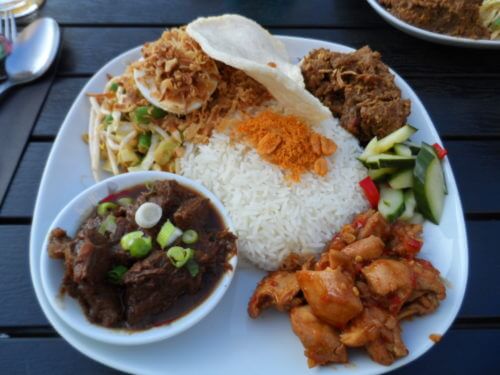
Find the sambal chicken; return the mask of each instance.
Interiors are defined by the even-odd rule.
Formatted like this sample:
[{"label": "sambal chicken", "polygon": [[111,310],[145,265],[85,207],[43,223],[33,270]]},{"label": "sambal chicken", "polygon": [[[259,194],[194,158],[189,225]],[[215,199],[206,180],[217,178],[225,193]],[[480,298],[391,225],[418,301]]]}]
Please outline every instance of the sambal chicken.
[{"label": "sambal chicken", "polygon": [[439,272],[430,262],[416,257],[423,245],[421,225],[398,221],[391,224],[385,220],[379,212],[370,210],[356,216],[353,222],[344,226],[332,239],[318,259],[311,257],[306,258],[293,254],[285,260],[280,270],[269,273],[258,285],[249,302],[248,313],[253,318],[257,318],[263,310],[272,307],[280,311],[289,313],[292,329],[303,344],[309,367],[331,363],[348,363],[347,348],[364,348],[375,362],[388,366],[396,360],[407,355],[408,351],[402,339],[400,321],[432,313],[446,296],[446,290]]}]

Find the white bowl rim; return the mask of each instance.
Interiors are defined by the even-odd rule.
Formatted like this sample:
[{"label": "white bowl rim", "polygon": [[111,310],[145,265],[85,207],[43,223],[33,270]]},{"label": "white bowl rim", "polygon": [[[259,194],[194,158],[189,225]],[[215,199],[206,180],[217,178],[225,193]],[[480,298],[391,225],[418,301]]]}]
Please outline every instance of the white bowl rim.
[{"label": "white bowl rim", "polygon": [[[212,311],[222,298],[230,285],[236,270],[238,257],[235,253],[228,261],[232,268],[224,273],[208,296],[204,298],[202,302],[188,312],[170,323],[137,331],[109,328],[92,323],[87,320],[79,303],[79,317],[58,305],[57,300],[61,298],[59,288],[56,290],[52,287],[47,270],[50,262],[59,261],[49,258],[47,250],[51,230],[57,227],[64,227],[60,221],[67,216],[76,217],[78,227],[84,219],[85,214],[79,216],[71,213],[80,204],[86,205],[85,212],[95,206],[88,197],[104,188],[114,189],[113,184],[119,185],[118,192],[148,181],[167,180],[173,180],[198,192],[209,199],[221,216],[226,227],[234,234],[234,225],[226,209],[217,197],[199,182],[174,173],[155,171],[140,171],[113,176],[91,186],[80,193],[69,202],[58,214],[52,223],[43,243],[40,265],[42,288],[51,306],[65,323],[83,335],[104,343],[119,345],[138,345],[147,344],[170,338],[194,326]],[[82,324],[82,316],[87,324]],[[66,294],[63,298],[72,298]],[[103,199],[106,195],[98,198]]]}]

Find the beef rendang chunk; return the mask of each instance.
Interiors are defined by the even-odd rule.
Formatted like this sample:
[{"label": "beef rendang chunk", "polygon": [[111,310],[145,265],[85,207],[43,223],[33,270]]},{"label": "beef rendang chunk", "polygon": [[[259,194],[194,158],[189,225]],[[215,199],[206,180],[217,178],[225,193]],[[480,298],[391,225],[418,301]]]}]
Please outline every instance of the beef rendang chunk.
[{"label": "beef rendang chunk", "polygon": [[112,328],[144,329],[169,322],[187,313],[202,302],[213,290],[221,277],[229,268],[228,259],[236,253],[236,237],[226,229],[223,220],[208,199],[196,192],[173,181],[158,181],[150,184],[139,185],[127,190],[113,194],[102,200],[80,227],[75,237],[71,239],[62,228],[56,228],[51,233],[48,249],[50,257],[64,260],[65,272],[60,291],[78,299],[88,319],[93,323]]}]

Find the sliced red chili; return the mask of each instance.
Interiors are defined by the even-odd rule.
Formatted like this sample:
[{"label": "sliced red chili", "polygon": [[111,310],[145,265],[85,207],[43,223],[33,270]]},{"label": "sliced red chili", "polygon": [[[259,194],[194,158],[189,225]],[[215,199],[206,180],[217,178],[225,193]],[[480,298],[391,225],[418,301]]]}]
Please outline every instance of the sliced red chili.
[{"label": "sliced red chili", "polygon": [[406,241],[406,245],[410,248],[415,251],[419,251],[421,248],[423,244],[422,242],[412,238],[410,238]]},{"label": "sliced red chili", "polygon": [[440,145],[438,143],[434,143],[433,146],[439,159],[442,159],[447,155],[448,151]]},{"label": "sliced red chili", "polygon": [[113,193],[109,195],[100,201],[99,203],[109,202],[112,201],[116,201],[120,198],[127,196],[128,196],[132,193],[131,192],[130,190],[124,190],[126,191],[116,192],[118,193]]},{"label": "sliced red chili", "polygon": [[372,179],[368,176],[367,177],[360,181],[359,184],[363,191],[372,208],[376,208],[378,204],[380,198],[380,194],[378,189],[376,185]]}]

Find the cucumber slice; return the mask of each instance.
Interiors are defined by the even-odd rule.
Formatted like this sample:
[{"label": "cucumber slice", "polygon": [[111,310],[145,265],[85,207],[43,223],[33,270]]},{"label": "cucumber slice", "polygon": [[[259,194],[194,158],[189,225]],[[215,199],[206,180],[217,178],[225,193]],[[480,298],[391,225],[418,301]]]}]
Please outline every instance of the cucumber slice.
[{"label": "cucumber slice", "polygon": [[420,151],[417,157],[416,164],[414,170],[414,192],[418,207],[423,216],[436,224],[439,224],[444,205],[445,187],[443,170],[439,159],[434,151],[433,147],[427,144],[423,143]]},{"label": "cucumber slice", "polygon": [[403,144],[409,147],[413,155],[417,155],[420,150],[421,147],[418,144],[408,141]]},{"label": "cucumber slice", "polygon": [[409,146],[406,146],[408,145],[398,143],[394,145],[394,151],[396,155],[405,156],[412,156],[412,152]]},{"label": "cucumber slice", "polygon": [[378,206],[379,211],[387,220],[392,221],[396,220],[405,210],[404,196],[402,190],[396,190],[386,186],[382,186],[380,189],[380,198]]},{"label": "cucumber slice", "polygon": [[405,211],[401,214],[400,218],[403,220],[411,220],[415,214],[416,202],[416,200],[413,191],[411,189],[404,191],[404,193]]},{"label": "cucumber slice", "polygon": [[414,166],[416,157],[412,156],[408,157],[396,155],[386,154],[377,155],[369,156],[364,164],[369,168],[373,169],[386,168],[410,168]]},{"label": "cucumber slice", "polygon": [[375,137],[371,139],[371,140],[367,145],[365,149],[361,155],[357,158],[362,162],[365,162],[368,157],[374,155],[375,155],[375,148],[377,144],[377,137]]},{"label": "cucumber slice", "polygon": [[413,216],[409,221],[409,223],[414,224],[423,224],[425,220],[422,214],[415,212]]},{"label": "cucumber slice", "polygon": [[384,152],[392,148],[397,143],[402,143],[408,140],[417,130],[417,129],[407,124],[390,134],[378,141],[377,142],[375,148],[375,153],[379,154]]},{"label": "cucumber slice", "polygon": [[413,170],[411,169],[406,169],[398,172],[389,178],[388,182],[391,188],[396,189],[404,189],[413,187]]},{"label": "cucumber slice", "polygon": [[370,169],[368,170],[368,174],[374,181],[378,181],[384,178],[385,176],[394,174],[397,170],[396,168],[380,168],[378,169]]}]

